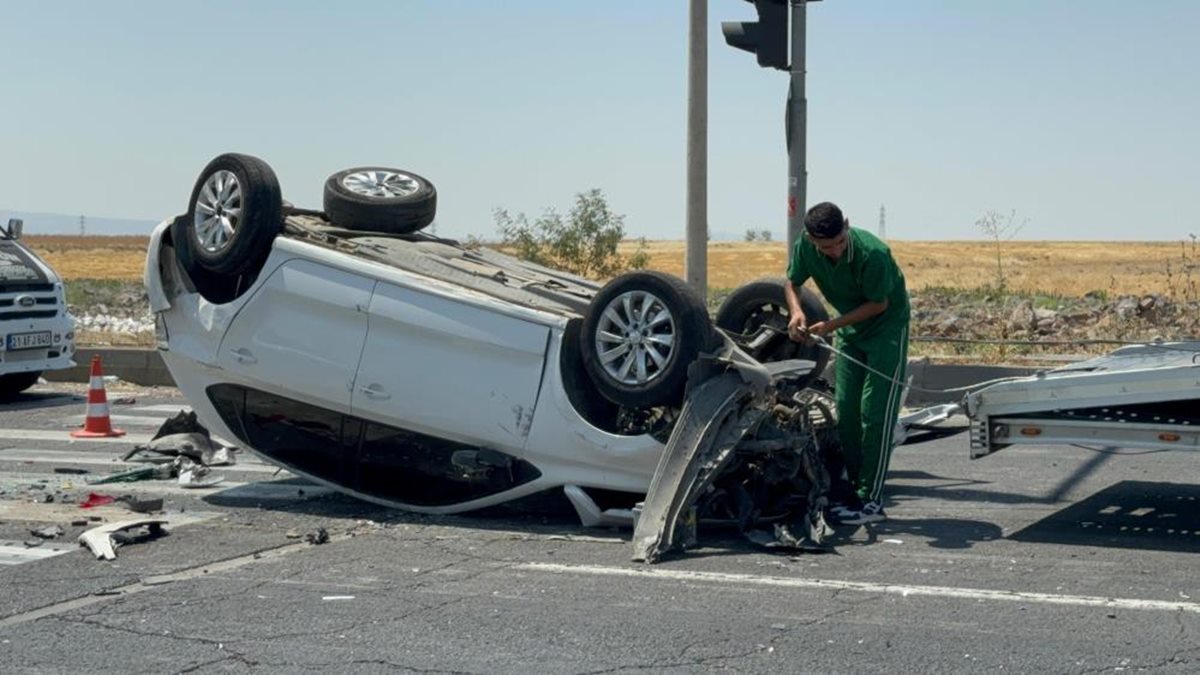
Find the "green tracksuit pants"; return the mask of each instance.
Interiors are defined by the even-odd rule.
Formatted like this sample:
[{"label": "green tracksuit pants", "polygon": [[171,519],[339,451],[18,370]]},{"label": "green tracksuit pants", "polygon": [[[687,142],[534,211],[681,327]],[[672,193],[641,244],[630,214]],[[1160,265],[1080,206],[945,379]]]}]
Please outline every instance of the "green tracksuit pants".
[{"label": "green tracksuit pants", "polygon": [[907,325],[901,328],[860,341],[837,340],[838,349],[882,373],[888,373],[888,378],[870,371],[846,358],[837,357],[835,391],[840,441],[849,480],[860,498],[866,501],[882,502],[884,482],[891,456],[894,431],[899,414],[906,373],[908,329]]}]

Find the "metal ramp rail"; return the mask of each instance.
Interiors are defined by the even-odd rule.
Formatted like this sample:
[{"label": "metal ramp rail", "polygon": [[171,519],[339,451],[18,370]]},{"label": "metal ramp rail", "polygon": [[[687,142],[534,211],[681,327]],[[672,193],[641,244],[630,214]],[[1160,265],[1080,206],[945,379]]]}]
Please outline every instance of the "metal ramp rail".
[{"label": "metal ramp rail", "polygon": [[1169,449],[1200,449],[1200,341],[1138,345],[1122,348],[1100,357],[1026,377],[993,384],[965,396],[963,408],[971,421],[970,444],[972,458],[985,456],[1010,445],[1089,444],[1128,448]]}]

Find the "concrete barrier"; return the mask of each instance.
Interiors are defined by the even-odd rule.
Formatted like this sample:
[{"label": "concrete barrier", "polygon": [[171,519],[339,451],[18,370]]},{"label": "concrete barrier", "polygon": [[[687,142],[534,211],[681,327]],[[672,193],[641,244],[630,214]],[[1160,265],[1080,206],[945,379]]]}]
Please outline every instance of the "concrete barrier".
[{"label": "concrete barrier", "polygon": [[942,403],[956,403],[962,400],[966,391],[942,392],[941,390],[970,386],[997,379],[1032,375],[1043,368],[1023,366],[955,364],[934,364],[925,359],[910,359],[908,366],[908,373],[911,379],[907,405],[911,407]]},{"label": "concrete barrier", "polygon": [[[922,390],[941,390],[972,385],[999,378],[1030,375],[1041,369],[1033,367],[954,364],[934,364],[923,358],[910,360],[908,367],[912,387],[907,400],[908,407],[957,402],[963,398],[963,392],[940,393]],[[89,366],[93,354],[100,354],[105,375],[114,375],[123,381],[146,386],[175,386],[158,350],[142,348],[80,348],[75,356],[76,368],[47,372],[42,375],[49,381],[86,382],[89,377]],[[826,374],[832,379],[832,369]]]},{"label": "concrete barrier", "polygon": [[74,359],[77,365],[69,369],[43,372],[43,377],[48,381],[87,382],[90,376],[90,365],[93,355],[100,354],[104,375],[114,375],[124,381],[146,386],[174,386],[174,383],[158,351],[154,349],[138,348],[85,348],[77,349]]}]

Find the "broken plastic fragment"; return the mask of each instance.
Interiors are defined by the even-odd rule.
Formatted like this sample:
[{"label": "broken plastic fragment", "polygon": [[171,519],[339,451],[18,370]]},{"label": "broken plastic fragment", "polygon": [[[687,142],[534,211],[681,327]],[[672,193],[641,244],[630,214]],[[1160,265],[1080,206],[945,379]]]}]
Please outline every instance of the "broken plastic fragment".
[{"label": "broken plastic fragment", "polygon": [[[116,556],[115,547],[121,544],[136,543],[159,537],[166,532],[161,527],[168,522],[163,519],[141,519],[117,522],[91,529],[80,535],[78,539],[80,543],[90,549],[98,559],[113,560]],[[130,530],[143,527],[148,528],[144,534],[131,533]]]},{"label": "broken plastic fragment", "polygon": [[88,478],[86,482],[93,485],[99,484],[123,482],[131,482],[151,479],[155,478],[155,467],[137,467],[137,468],[93,478]]},{"label": "broken plastic fragment", "polygon": [[161,498],[139,499],[129,495],[123,495],[115,501],[124,502],[129,510],[139,513],[149,513],[163,510],[164,500]]}]

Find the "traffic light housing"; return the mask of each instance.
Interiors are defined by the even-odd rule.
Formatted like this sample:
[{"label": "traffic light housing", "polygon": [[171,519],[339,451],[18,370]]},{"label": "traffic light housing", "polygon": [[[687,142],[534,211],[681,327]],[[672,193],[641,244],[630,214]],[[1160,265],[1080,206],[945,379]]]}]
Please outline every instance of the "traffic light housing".
[{"label": "traffic light housing", "polygon": [[789,70],[789,0],[745,0],[754,4],[758,17],[758,22],[722,22],[722,31],[727,44],[736,48],[756,54],[759,66],[785,70]]}]

